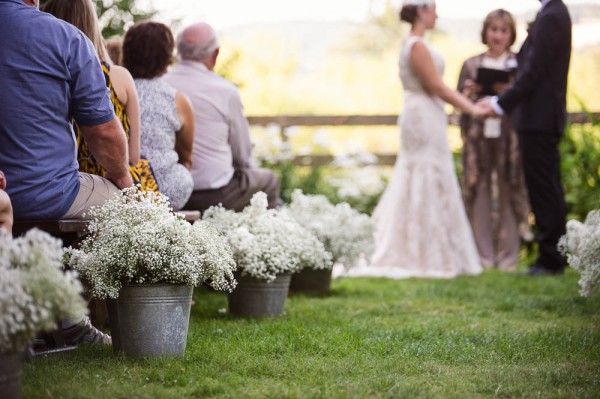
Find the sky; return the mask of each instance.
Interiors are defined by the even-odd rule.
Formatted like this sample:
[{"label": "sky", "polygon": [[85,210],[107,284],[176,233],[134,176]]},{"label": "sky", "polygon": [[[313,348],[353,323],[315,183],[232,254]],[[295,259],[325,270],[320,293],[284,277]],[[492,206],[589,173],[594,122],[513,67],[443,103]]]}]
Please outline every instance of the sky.
[{"label": "sky", "polygon": [[[339,20],[360,22],[366,19],[370,10],[376,13],[378,4],[384,3],[384,0],[302,0],[298,1],[278,0],[142,0],[139,5],[150,4],[159,12],[158,19],[168,22],[174,19],[181,19],[183,26],[194,22],[203,20],[210,23],[218,31],[238,26],[256,23],[277,22],[297,20],[316,20],[320,21]],[[496,8],[504,8],[515,13],[538,9],[540,5],[539,0],[437,0],[437,10],[440,18],[482,18],[490,11]],[[565,4],[589,3],[600,4],[600,0],[565,0]],[[392,0],[393,5],[399,5],[402,0]]]}]

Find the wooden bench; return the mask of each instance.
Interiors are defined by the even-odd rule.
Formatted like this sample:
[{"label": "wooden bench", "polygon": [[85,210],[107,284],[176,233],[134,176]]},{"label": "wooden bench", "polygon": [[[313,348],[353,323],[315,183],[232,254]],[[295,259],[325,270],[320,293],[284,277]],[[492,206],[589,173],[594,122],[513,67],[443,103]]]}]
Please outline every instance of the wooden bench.
[{"label": "wooden bench", "polygon": [[[63,246],[67,247],[78,240],[84,237],[88,234],[88,225],[91,219],[61,219],[57,220],[46,219],[42,220],[15,220],[13,226],[13,234],[16,238],[32,228],[37,228],[63,240]],[[183,214],[186,221],[193,222],[200,219],[201,215],[200,211],[187,210],[176,212]]]}]

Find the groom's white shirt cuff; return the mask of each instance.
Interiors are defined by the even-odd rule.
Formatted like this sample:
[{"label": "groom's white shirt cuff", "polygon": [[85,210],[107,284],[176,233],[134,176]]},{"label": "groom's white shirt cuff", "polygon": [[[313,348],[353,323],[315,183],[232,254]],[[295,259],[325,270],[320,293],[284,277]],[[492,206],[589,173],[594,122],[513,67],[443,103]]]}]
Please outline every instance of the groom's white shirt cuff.
[{"label": "groom's white shirt cuff", "polygon": [[496,96],[492,96],[490,102],[491,106],[496,114],[500,116],[504,115],[504,110],[499,106],[498,101],[498,97]]}]

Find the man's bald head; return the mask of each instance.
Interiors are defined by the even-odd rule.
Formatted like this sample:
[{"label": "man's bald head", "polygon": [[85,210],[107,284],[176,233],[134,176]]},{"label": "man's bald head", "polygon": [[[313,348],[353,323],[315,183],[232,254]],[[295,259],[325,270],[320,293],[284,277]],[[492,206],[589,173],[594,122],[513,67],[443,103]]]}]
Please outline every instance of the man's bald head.
[{"label": "man's bald head", "polygon": [[215,51],[219,49],[219,42],[215,31],[209,24],[202,22],[187,26],[177,37],[177,46],[179,57],[183,60],[190,60],[203,62],[211,58]]}]

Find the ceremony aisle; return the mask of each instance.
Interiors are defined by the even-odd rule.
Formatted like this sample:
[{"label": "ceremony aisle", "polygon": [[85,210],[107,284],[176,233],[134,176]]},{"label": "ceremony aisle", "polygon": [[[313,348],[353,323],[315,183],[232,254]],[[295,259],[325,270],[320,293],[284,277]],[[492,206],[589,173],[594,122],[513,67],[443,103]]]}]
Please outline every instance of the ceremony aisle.
[{"label": "ceremony aisle", "polygon": [[569,269],[565,276],[533,278],[495,271],[486,271],[481,276],[442,280],[337,279],[333,282],[331,293],[325,296],[294,295],[288,298],[284,314],[279,318],[252,320],[234,318],[226,313],[226,294],[196,288],[191,315],[187,351],[183,359],[133,360],[114,356],[110,347],[81,348],[71,353],[34,359],[25,365],[23,398],[387,398],[391,397],[430,398],[597,398],[600,388],[600,293],[587,298],[579,296],[578,274]]}]

